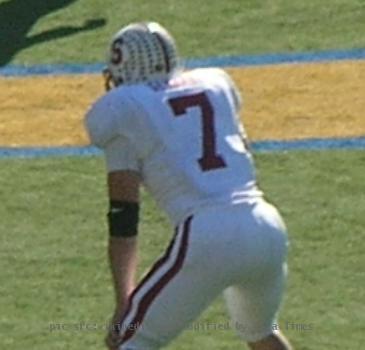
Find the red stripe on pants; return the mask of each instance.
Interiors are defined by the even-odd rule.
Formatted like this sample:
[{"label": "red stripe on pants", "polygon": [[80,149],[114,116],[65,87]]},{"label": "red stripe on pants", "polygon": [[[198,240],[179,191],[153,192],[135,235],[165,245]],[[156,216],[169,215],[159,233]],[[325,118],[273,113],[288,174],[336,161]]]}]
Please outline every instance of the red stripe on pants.
[{"label": "red stripe on pants", "polygon": [[126,310],[124,313],[120,322],[122,325],[124,321],[131,310],[135,296],[148,281],[168,260],[170,257],[172,250],[173,247],[175,243],[178,232],[178,229],[176,228],[175,234],[168,247],[164,254],[161,258],[157,260],[149,271],[143,278],[137,286],[133,291],[129,297],[128,305]]},{"label": "red stripe on pants", "polygon": [[[186,255],[188,244],[191,222],[193,217],[189,216],[185,221],[179,250],[175,261],[171,267],[146,293],[138,304],[136,315],[131,323],[126,327],[126,331],[121,339],[121,343],[127,342],[135,333],[141,325],[149,307],[162,290],[176,275],[182,268]],[[148,274],[136,289],[140,290],[142,285],[146,283],[152,276],[167,260],[171,253],[176,238],[176,234],[173,241],[170,245],[165,255],[156,263]],[[132,298],[137,293],[133,292]]]}]

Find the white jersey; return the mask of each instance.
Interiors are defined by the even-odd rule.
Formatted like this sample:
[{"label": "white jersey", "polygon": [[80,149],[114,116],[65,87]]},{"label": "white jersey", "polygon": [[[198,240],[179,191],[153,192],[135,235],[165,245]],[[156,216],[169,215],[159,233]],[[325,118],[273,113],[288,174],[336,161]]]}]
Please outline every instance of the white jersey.
[{"label": "white jersey", "polygon": [[256,178],[252,157],[244,142],[245,133],[238,116],[240,105],[239,96],[233,83],[224,71],[219,69],[197,69],[181,74],[168,82],[156,82],[122,86],[112,90],[98,100],[87,113],[86,124],[92,143],[105,151],[108,171],[125,170],[133,170],[139,172],[145,186],[175,224],[204,207],[225,203],[230,204],[240,203],[262,196],[256,185]]}]

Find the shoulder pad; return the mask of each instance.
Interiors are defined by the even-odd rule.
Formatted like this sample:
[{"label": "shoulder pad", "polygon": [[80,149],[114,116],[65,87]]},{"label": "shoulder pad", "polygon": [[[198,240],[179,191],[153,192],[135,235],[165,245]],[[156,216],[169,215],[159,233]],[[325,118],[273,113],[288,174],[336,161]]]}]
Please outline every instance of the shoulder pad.
[{"label": "shoulder pad", "polygon": [[124,133],[126,119],[131,112],[131,107],[127,96],[118,89],[115,89],[98,99],[90,108],[85,117],[85,126],[88,132],[92,144],[102,148],[112,139],[118,135]]}]

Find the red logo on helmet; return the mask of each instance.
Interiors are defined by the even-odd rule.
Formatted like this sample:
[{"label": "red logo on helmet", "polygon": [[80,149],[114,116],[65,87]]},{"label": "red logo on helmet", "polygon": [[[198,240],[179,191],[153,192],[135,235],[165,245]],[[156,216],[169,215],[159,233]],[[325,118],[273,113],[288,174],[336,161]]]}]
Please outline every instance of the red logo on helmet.
[{"label": "red logo on helmet", "polygon": [[122,48],[123,40],[120,38],[113,42],[111,51],[112,53],[111,62],[116,65],[120,64],[123,60],[123,55]]}]

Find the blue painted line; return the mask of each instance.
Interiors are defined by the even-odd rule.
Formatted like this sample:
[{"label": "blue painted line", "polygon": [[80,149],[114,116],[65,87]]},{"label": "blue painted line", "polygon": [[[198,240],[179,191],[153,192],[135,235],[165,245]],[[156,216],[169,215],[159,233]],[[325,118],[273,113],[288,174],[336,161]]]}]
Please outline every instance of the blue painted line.
[{"label": "blue painted line", "polygon": [[85,146],[75,147],[71,146],[69,147],[0,147],[0,158],[34,158],[57,157],[80,156],[97,156],[102,154],[101,150],[95,147],[91,146]]},{"label": "blue painted line", "polygon": [[100,63],[93,64],[44,64],[27,66],[25,65],[8,65],[0,68],[0,76],[11,77],[31,76],[54,75],[59,75],[90,74],[99,74],[102,70],[105,65]]},{"label": "blue painted line", "polygon": [[290,63],[301,63],[320,62],[329,61],[352,60],[360,60],[365,59],[365,49],[355,49],[351,50],[335,50],[316,52],[270,54],[246,56],[231,56],[215,57],[204,59],[193,59],[187,60],[188,66],[195,67],[207,67],[211,66],[226,67],[254,66],[261,65],[283,64]]},{"label": "blue painted line", "polygon": [[[276,152],[302,150],[334,150],[338,149],[347,150],[365,149],[365,135],[364,137],[350,138],[317,139],[317,138],[312,139],[294,140],[282,141],[272,140],[253,142],[252,145],[253,150],[257,152]],[[0,158],[34,158],[55,157],[78,156],[98,156],[102,155],[102,151],[96,147],[90,146],[70,147],[25,147],[20,148],[14,147],[0,147]]]},{"label": "blue painted line", "polygon": [[252,144],[254,150],[258,152],[290,151],[297,150],[326,150],[345,149],[350,150],[361,149],[365,149],[365,135],[364,137],[348,138],[315,138],[299,140],[291,140],[285,141],[271,140],[255,142]]},{"label": "blue painted line", "polygon": [[[314,52],[292,53],[285,53],[258,55],[207,57],[209,58],[195,58],[185,60],[185,64],[188,68],[207,67],[213,66],[220,67],[233,67],[248,66],[267,65],[293,63],[300,63],[323,62],[347,60],[365,60],[365,48],[359,48],[350,50],[333,50]],[[94,63],[92,64],[45,64],[28,66],[24,65],[8,65],[0,68],[0,76],[21,76],[44,75],[87,74],[99,74],[104,66],[104,63]]]}]

